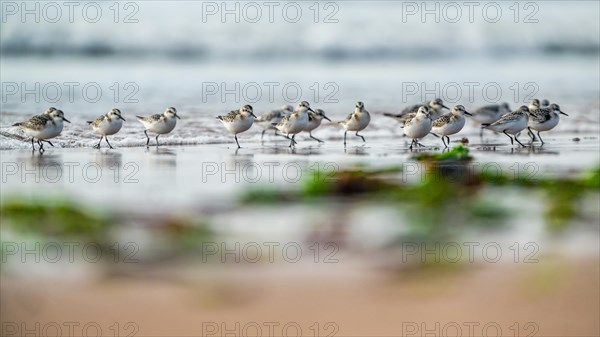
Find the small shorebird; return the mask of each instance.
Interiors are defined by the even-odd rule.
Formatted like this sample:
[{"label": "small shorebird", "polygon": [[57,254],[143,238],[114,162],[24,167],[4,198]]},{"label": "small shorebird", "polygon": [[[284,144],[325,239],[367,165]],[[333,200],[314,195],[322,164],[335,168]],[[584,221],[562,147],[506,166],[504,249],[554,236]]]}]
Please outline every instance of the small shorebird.
[{"label": "small shorebird", "polygon": [[[296,143],[295,139],[295,135],[303,131],[307,126],[309,121],[308,112],[314,112],[307,101],[301,101],[296,108],[292,113],[285,116],[277,123],[273,123],[277,130],[285,134],[287,138],[291,140],[289,147],[293,147]],[[290,133],[293,137],[289,138]]]},{"label": "small shorebird", "polygon": [[314,112],[310,112],[308,113],[309,121],[307,125],[304,130],[304,131],[309,133],[310,138],[311,138],[319,142],[323,142],[323,141],[313,136],[312,135],[312,131],[319,127],[320,126],[323,119],[325,119],[331,122],[331,121],[332,120],[327,117],[322,109],[315,109]]},{"label": "small shorebird", "polygon": [[489,124],[483,124],[483,127],[497,132],[501,132],[508,136],[511,140],[511,145],[514,145],[513,138],[509,134],[509,133],[514,135],[514,140],[516,140],[521,146],[526,147],[518,140],[517,135],[519,133],[527,127],[528,119],[528,114],[529,110],[528,107],[523,105],[517,110],[504,115],[500,119],[493,123]]},{"label": "small shorebird", "polygon": [[279,123],[283,117],[288,114],[293,112],[293,107],[290,105],[283,105],[280,109],[276,109],[262,114],[255,118],[254,122],[263,128],[261,136],[261,142],[264,136],[264,135],[267,130],[275,130],[277,136],[277,130],[272,123]]},{"label": "small shorebird", "polygon": [[149,147],[150,139],[147,133],[149,131],[157,134],[156,137],[156,143],[157,147],[159,146],[158,137],[162,134],[166,134],[170,132],[175,128],[176,124],[176,119],[180,119],[175,108],[173,107],[168,107],[163,114],[156,114],[148,117],[136,116],[138,120],[143,124],[146,129],[144,132],[147,138],[146,146]]},{"label": "small shorebird", "polygon": [[432,119],[427,106],[421,106],[417,111],[416,115],[411,119],[405,121],[403,126],[405,134],[412,139],[411,146],[408,148],[412,150],[414,144],[419,145],[418,140],[424,137],[430,133],[432,129]]},{"label": "small shorebird", "polygon": [[542,145],[545,144],[540,135],[540,132],[544,131],[548,131],[554,128],[559,122],[560,114],[567,116],[567,114],[561,111],[559,106],[553,103],[547,108],[542,108],[534,110],[529,110],[528,117],[528,132],[533,141],[536,140],[534,135],[532,129],[537,131],[537,135]]},{"label": "small shorebird", "polygon": [[355,108],[354,112],[350,113],[344,120],[339,122],[345,129],[344,136],[344,145],[346,145],[346,137],[348,131],[356,131],[355,135],[362,138],[363,142],[365,142],[365,138],[361,135],[358,134],[358,132],[366,128],[370,122],[370,115],[368,111],[364,109],[364,103],[359,101],[355,104]]},{"label": "small shorebird", "polygon": [[533,110],[539,109],[541,104],[540,105],[540,101],[537,99],[533,99],[529,105],[528,108],[530,111]]},{"label": "small shorebird", "polygon": [[[450,144],[450,140],[449,136],[457,133],[461,131],[465,124],[465,119],[464,114],[471,116],[473,115],[465,110],[464,106],[460,105],[456,105],[451,112],[443,115],[437,119],[433,121],[432,126],[432,130],[431,132],[441,137],[445,147],[446,147]],[[445,142],[444,138],[447,138],[448,143]]]},{"label": "small shorebird", "polygon": [[[496,121],[503,115],[507,113],[511,112],[510,107],[508,103],[504,102],[505,103],[488,105],[479,108],[472,114],[473,118],[472,119],[481,124],[490,124]],[[483,134],[483,128],[480,128],[480,138]]]},{"label": "small shorebird", "polygon": [[253,113],[253,108],[249,105],[245,105],[238,110],[234,110],[230,112],[227,115],[215,117],[219,119],[228,131],[233,134],[238,148],[241,148],[237,138],[237,134],[247,131],[252,125],[256,117]]},{"label": "small shorebird", "polygon": [[57,136],[62,132],[63,126],[63,122],[71,122],[64,117],[64,113],[60,110],[54,108],[50,108],[44,114],[33,116],[28,121],[13,124],[13,125],[21,128],[27,135],[31,137],[32,150],[35,150],[34,139],[36,139],[39,146],[39,151],[42,152],[44,151],[42,142],[46,142],[54,147],[54,145],[48,140]]},{"label": "small shorebird", "polygon": [[101,146],[101,142],[103,138],[107,141],[106,142],[111,149],[113,148],[109,142],[107,136],[116,134],[121,129],[122,125],[125,120],[122,116],[120,110],[114,107],[112,110],[105,114],[99,117],[93,121],[87,121],[91,126],[94,131],[101,136],[99,143],[93,147],[99,149]]},{"label": "small shorebird", "polygon": [[442,116],[442,109],[450,109],[443,104],[443,99],[437,98],[427,102],[421,104],[417,104],[409,106],[404,109],[398,114],[384,113],[384,116],[390,117],[395,119],[401,123],[403,123],[415,117],[418,111],[421,106],[425,106],[427,107],[432,119],[434,120]]},{"label": "small shorebird", "polygon": [[542,108],[546,108],[550,106],[550,104],[549,100],[545,99],[544,98],[541,102],[541,106]]}]

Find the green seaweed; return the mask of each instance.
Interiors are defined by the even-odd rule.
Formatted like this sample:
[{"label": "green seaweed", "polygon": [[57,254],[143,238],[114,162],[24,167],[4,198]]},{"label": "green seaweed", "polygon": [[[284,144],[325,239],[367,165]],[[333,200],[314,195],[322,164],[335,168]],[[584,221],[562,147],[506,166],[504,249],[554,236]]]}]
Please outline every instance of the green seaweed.
[{"label": "green seaweed", "polygon": [[440,161],[467,161],[472,160],[472,156],[469,155],[469,149],[461,144],[460,144],[447,151],[440,153],[422,153],[412,157],[416,160],[421,161],[429,160]]},{"label": "green seaweed", "polygon": [[111,217],[91,210],[73,202],[66,200],[32,200],[12,199],[0,205],[0,218],[4,224],[8,223],[12,225],[12,228],[20,232],[27,233],[37,233],[49,236],[75,236],[102,237],[110,227],[112,223]]}]

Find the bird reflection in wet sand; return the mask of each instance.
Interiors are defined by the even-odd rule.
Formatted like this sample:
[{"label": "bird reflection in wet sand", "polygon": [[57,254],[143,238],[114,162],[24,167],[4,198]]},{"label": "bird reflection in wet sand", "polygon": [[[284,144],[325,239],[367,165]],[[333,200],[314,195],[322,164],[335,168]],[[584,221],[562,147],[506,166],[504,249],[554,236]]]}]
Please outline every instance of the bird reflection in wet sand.
[{"label": "bird reflection in wet sand", "polygon": [[152,167],[161,168],[176,168],[177,164],[177,154],[175,151],[165,148],[159,148],[157,147],[153,149],[147,148],[145,152],[150,160],[149,162]]},{"label": "bird reflection in wet sand", "polygon": [[122,167],[122,154],[120,153],[107,150],[101,150],[95,153],[95,162],[99,165],[103,167],[107,167],[111,168],[118,167]]}]

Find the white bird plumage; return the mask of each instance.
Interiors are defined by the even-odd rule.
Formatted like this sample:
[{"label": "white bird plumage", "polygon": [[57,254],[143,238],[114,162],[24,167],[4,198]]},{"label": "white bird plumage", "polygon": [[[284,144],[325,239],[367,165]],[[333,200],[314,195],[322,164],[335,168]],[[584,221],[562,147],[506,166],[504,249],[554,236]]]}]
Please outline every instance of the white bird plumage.
[{"label": "white bird plumage", "polygon": [[553,103],[546,108],[541,108],[534,110],[529,110],[528,115],[528,122],[527,126],[529,134],[532,139],[532,142],[536,140],[534,135],[532,129],[536,131],[542,145],[545,144],[540,135],[540,132],[544,131],[548,131],[552,129],[558,125],[560,118],[560,114],[567,116],[569,115],[563,112],[558,105]]},{"label": "white bird plumage", "polygon": [[348,131],[356,131],[355,135],[361,138],[365,143],[365,138],[361,135],[358,134],[358,132],[363,130],[369,125],[370,121],[370,115],[368,111],[364,107],[364,103],[360,101],[355,104],[355,108],[353,112],[348,115],[344,120],[339,122],[345,129],[344,136],[344,145],[346,145],[346,137]]},{"label": "white bird plumage", "polygon": [[147,133],[149,131],[156,134],[156,140],[157,146],[159,146],[158,139],[159,135],[166,134],[170,132],[175,128],[176,124],[176,119],[180,119],[177,113],[177,110],[173,107],[168,107],[163,114],[156,114],[148,117],[136,116],[138,120],[143,124],[146,129],[144,132],[147,138],[146,146],[149,146],[150,139]]},{"label": "white bird plumage", "polygon": [[482,124],[484,128],[503,133],[511,139],[511,145],[514,145],[513,138],[509,134],[514,135],[514,140],[516,140],[521,146],[526,147],[517,139],[517,134],[526,128],[528,123],[528,116],[529,108],[523,105],[517,110],[503,115],[500,119],[493,123],[489,124]]},{"label": "white bird plumage", "polygon": [[403,129],[404,127],[404,132],[408,137],[412,139],[409,149],[412,149],[414,144],[420,145],[418,141],[429,134],[432,129],[432,119],[427,106],[421,106],[414,117],[404,122]]},{"label": "white bird plumage", "polygon": [[[461,131],[465,124],[465,119],[464,114],[471,116],[473,115],[466,111],[464,106],[460,105],[455,105],[451,112],[443,115],[433,121],[432,126],[432,130],[431,132],[441,137],[445,147],[446,147],[450,144],[450,140],[449,136],[457,133]],[[446,144],[446,142],[444,138],[448,139]]]},{"label": "white bird plumage", "polygon": [[43,114],[34,116],[27,121],[13,124],[13,126],[16,126],[22,129],[27,135],[31,137],[32,149],[35,150],[34,139],[36,139],[39,146],[39,151],[42,152],[44,151],[42,142],[46,142],[55,147],[48,139],[57,137],[63,130],[64,122],[71,122],[65,118],[62,110],[51,107],[44,112]]},{"label": "white bird plumage", "polygon": [[[292,147],[296,144],[295,139],[295,135],[303,131],[307,126],[309,121],[308,112],[314,112],[307,101],[301,101],[297,106],[295,110],[290,114],[283,117],[278,123],[274,123],[274,126],[281,132],[285,134],[290,139],[290,143],[289,147]],[[293,137],[289,137],[290,133]]]},{"label": "white bird plumage", "polygon": [[229,132],[233,134],[238,148],[242,147],[240,146],[237,138],[237,134],[247,131],[253,124],[256,117],[253,112],[252,106],[248,105],[244,105],[238,110],[234,110],[225,115],[217,117]]},{"label": "white bird plumage", "polygon": [[87,121],[87,122],[97,134],[101,135],[100,142],[93,148],[100,148],[102,139],[104,138],[109,147],[113,148],[109,142],[107,136],[116,134],[121,129],[122,125],[125,120],[122,116],[120,109],[114,108],[106,114],[100,116],[93,121]]},{"label": "white bird plumage", "polygon": [[309,121],[307,125],[304,130],[304,131],[309,133],[310,138],[311,138],[319,142],[319,143],[323,142],[323,141],[313,136],[312,135],[312,131],[319,127],[320,126],[323,119],[325,119],[331,122],[331,119],[330,119],[326,116],[324,111],[321,109],[315,109],[314,112],[310,112],[308,113],[309,119]]}]

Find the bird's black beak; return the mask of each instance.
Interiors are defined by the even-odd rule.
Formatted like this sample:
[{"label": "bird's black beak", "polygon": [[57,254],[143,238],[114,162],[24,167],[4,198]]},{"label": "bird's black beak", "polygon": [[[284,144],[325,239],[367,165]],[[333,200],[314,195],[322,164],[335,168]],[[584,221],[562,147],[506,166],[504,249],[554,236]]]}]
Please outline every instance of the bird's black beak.
[{"label": "bird's black beak", "polygon": [[127,121],[120,115],[118,115],[118,118],[124,121]]},{"label": "bird's black beak", "polygon": [[331,122],[331,119],[324,115],[323,114],[323,118]]},{"label": "bird's black beak", "polygon": [[569,115],[561,111],[558,112],[561,114],[566,116],[570,116]]},{"label": "bird's black beak", "polygon": [[63,117],[63,120],[66,122],[71,123],[69,120]]},{"label": "bird's black beak", "polygon": [[472,114],[466,111],[464,112],[466,115],[473,116]]},{"label": "bird's black beak", "polygon": [[176,113],[175,116],[177,119],[181,119]]},{"label": "bird's black beak", "polygon": [[257,118],[257,117],[252,111],[250,114],[252,117]]},{"label": "bird's black beak", "polygon": [[448,106],[442,105],[442,107],[448,110],[450,110],[450,108],[446,107]]}]

